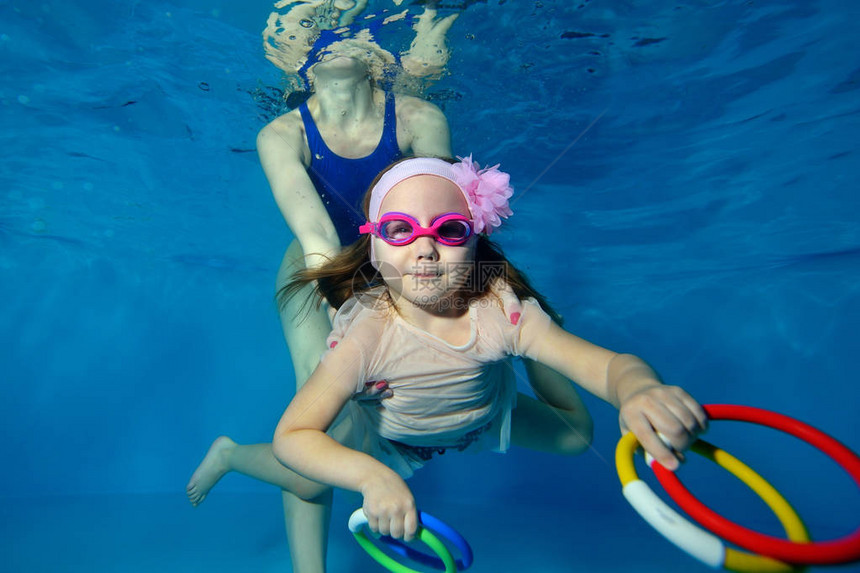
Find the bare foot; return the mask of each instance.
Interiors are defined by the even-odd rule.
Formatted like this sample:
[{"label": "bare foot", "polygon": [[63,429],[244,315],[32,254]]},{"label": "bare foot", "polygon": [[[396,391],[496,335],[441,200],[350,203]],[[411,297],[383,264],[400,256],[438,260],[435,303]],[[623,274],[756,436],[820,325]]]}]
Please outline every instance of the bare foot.
[{"label": "bare foot", "polygon": [[230,469],[227,460],[227,455],[237,444],[227,436],[220,436],[213,442],[204,458],[191,477],[186,487],[186,493],[191,504],[195,507],[201,503],[211,489]]}]

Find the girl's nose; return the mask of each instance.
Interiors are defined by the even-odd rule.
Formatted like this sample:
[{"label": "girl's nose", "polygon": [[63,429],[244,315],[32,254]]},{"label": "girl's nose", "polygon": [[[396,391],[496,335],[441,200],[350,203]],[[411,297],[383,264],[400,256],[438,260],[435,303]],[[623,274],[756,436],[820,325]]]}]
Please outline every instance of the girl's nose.
[{"label": "girl's nose", "polygon": [[434,261],[438,260],[438,254],[437,245],[435,239],[429,236],[423,236],[417,238],[412,244],[414,254],[419,261]]}]

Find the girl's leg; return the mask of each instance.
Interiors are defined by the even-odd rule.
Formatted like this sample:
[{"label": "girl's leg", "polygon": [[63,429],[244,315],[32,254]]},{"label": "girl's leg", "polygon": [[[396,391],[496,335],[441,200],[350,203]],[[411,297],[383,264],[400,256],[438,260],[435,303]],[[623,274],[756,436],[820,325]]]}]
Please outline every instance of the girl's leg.
[{"label": "girl's leg", "polygon": [[573,385],[568,379],[545,365],[529,360],[524,360],[530,384],[538,399],[519,393],[517,405],[512,414],[511,440],[514,445],[540,451],[564,455],[575,455],[581,453],[590,445],[593,432],[593,423],[589,414]]}]

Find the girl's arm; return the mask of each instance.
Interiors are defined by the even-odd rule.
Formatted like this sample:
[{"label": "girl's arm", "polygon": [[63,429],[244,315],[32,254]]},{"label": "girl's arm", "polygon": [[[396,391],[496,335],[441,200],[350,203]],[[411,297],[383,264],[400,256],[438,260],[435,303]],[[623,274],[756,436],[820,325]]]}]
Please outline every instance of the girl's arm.
[{"label": "girl's arm", "polygon": [[319,365],[288,406],[276,429],[272,444],[274,455],[281,463],[308,478],[329,485],[362,493],[364,500],[363,507],[371,529],[396,538],[413,539],[417,529],[418,519],[413,496],[403,479],[395,472],[371,456],[344,446],[325,433],[346,403],[353,396],[360,374],[361,355],[357,346],[346,337]]},{"label": "girl's arm", "polygon": [[[527,319],[522,325],[521,340],[532,340],[528,348],[528,355],[567,376],[593,394],[617,407],[622,430],[632,430],[645,450],[668,469],[676,469],[678,465],[677,453],[687,448],[695,439],[696,434],[707,428],[707,417],[701,406],[680,387],[663,385],[658,376],[650,366],[638,357],[628,354],[619,354],[598,346],[567,332],[553,322],[542,336],[529,337],[531,330],[539,327]],[[664,444],[657,432],[663,435],[671,445],[671,449]]]}]

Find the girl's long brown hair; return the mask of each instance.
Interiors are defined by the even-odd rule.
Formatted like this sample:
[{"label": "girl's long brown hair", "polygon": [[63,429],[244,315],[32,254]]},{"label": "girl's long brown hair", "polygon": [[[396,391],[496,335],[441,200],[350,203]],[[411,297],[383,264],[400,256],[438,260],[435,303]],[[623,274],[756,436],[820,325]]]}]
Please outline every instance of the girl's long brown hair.
[{"label": "girl's long brown hair", "polygon": [[[337,309],[350,298],[384,284],[381,274],[372,267],[369,254],[371,235],[362,235],[358,240],[342,249],[339,253],[317,268],[299,270],[277,293],[278,305],[283,309],[287,302],[307,285],[315,282],[316,305],[318,309],[324,297],[332,307]],[[534,298],[556,323],[562,324],[561,317],[532,285],[526,275],[507,260],[500,246],[484,235],[478,235],[473,272],[478,272],[471,282],[472,288],[465,293],[468,299],[481,298],[490,294],[493,281],[497,278],[503,278],[520,299]],[[392,164],[375,178],[364,198],[362,206],[366,218],[369,212],[370,192],[384,173],[399,162],[411,158],[404,158]],[[493,272],[485,273],[476,270],[491,267]],[[444,159],[451,163],[456,163],[454,159]]]}]

